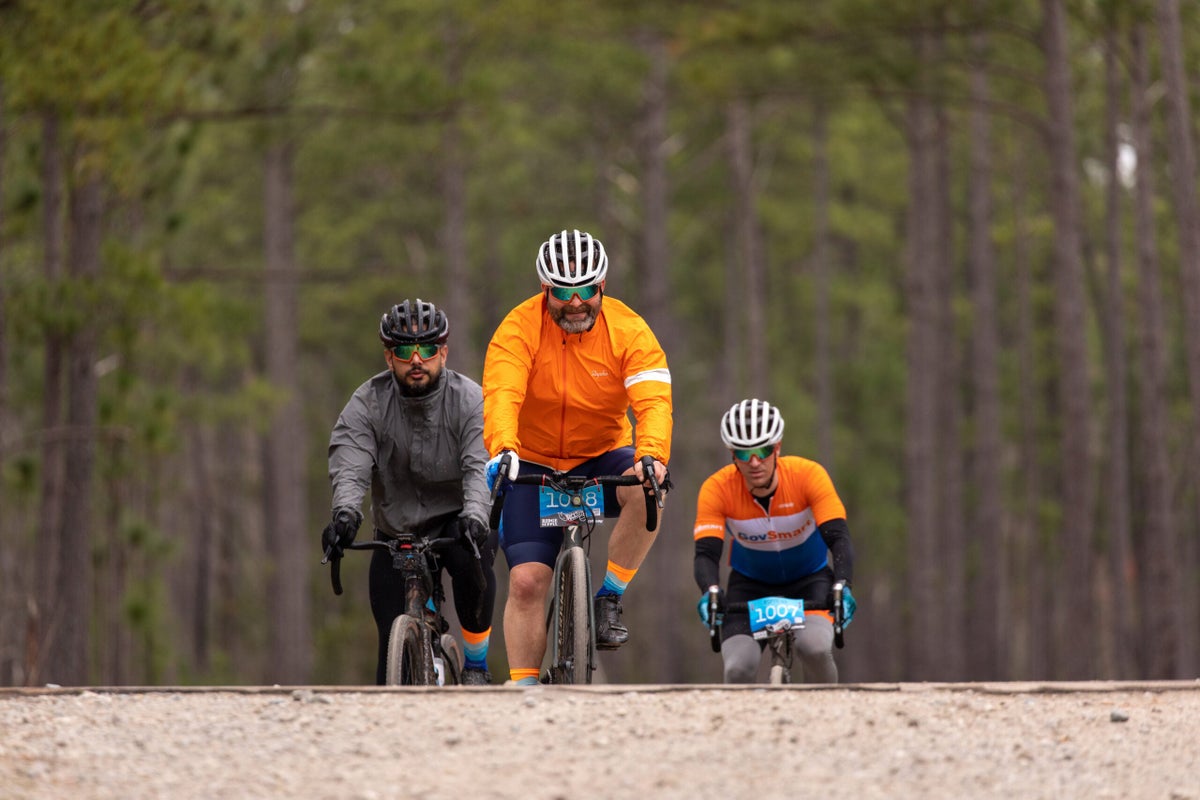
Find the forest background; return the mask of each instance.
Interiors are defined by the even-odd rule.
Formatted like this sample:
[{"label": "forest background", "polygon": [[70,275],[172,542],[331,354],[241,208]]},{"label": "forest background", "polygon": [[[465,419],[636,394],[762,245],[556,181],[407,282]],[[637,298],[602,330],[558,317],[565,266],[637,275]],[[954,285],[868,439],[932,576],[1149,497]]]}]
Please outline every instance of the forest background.
[{"label": "forest background", "polygon": [[[609,291],[649,320],[670,358],[675,402],[674,491],[658,541],[626,597],[632,644],[601,659],[604,679],[625,682],[718,682],[721,670],[695,614],[691,529],[700,481],[729,460],[716,432],[722,410],[749,395],[778,403],[788,423],[783,450],[825,463],[848,509],[860,610],[838,655],[844,681],[1192,678],[1200,668],[1200,226],[1192,92],[1200,75],[1200,6],[1177,0],[761,0],[652,3],[563,0],[56,0],[0,0],[0,684],[370,683],[376,637],[366,600],[365,557],[345,562],[346,595],[333,597],[318,547],[330,511],[325,449],[334,419],[354,388],[383,367],[376,320],[391,303],[417,295],[447,308],[453,323],[449,366],[478,380],[490,332],[513,305],[537,291],[533,256],[550,232],[574,226],[597,234],[610,252]],[[498,610],[490,663],[498,678],[507,672]]]}]

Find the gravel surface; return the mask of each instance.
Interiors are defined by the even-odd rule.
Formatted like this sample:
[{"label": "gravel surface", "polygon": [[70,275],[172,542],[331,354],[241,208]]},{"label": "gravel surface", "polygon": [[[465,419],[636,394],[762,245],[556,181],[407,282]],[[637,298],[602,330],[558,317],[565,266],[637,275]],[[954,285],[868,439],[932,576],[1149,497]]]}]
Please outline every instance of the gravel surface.
[{"label": "gravel surface", "polygon": [[1200,681],[1128,684],[880,684],[820,687],[625,686],[425,689],[230,687],[202,689],[0,690],[0,798],[349,798],[446,797],[497,798],[796,798],[822,795],[846,798],[1149,798],[1200,800]]}]

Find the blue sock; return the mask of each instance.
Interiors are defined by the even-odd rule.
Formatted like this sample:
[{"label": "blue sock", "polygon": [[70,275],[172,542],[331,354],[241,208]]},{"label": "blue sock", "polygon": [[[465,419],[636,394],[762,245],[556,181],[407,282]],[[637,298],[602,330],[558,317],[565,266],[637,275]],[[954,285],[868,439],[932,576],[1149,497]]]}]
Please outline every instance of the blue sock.
[{"label": "blue sock", "polygon": [[621,567],[609,559],[607,566],[607,571],[603,584],[596,593],[596,597],[611,596],[622,596],[628,585],[636,573],[636,569],[631,570]]}]

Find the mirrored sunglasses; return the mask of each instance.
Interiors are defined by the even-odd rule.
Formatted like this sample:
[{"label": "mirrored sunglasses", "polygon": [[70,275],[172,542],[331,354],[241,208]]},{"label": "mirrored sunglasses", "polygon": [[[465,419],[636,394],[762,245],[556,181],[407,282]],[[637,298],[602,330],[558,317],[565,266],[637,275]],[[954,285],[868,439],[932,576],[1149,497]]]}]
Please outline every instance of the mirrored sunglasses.
[{"label": "mirrored sunglasses", "polygon": [[741,449],[737,448],[732,449],[733,457],[745,462],[749,462],[753,456],[757,456],[761,460],[765,460],[773,454],[775,448],[774,445],[766,445],[756,448]]},{"label": "mirrored sunglasses", "polygon": [[436,357],[440,349],[440,345],[434,343],[429,344],[403,344],[397,345],[391,348],[393,355],[397,358],[403,361],[410,361],[416,353],[423,360],[428,360]]},{"label": "mirrored sunglasses", "polygon": [[556,299],[564,303],[570,302],[573,296],[578,295],[581,301],[587,301],[593,298],[600,290],[599,284],[593,284],[589,285],[576,287],[562,287],[552,286],[549,290],[551,295]]}]

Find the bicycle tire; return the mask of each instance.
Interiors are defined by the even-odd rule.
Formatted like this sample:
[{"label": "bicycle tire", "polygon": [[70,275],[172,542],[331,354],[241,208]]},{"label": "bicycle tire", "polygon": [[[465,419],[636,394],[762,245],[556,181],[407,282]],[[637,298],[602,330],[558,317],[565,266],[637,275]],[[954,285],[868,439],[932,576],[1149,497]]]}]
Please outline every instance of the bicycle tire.
[{"label": "bicycle tire", "polygon": [[553,659],[550,669],[551,683],[570,684],[591,684],[592,660],[591,599],[588,585],[587,560],[582,548],[572,547],[564,552],[556,594],[556,611],[557,615]]},{"label": "bicycle tire", "polygon": [[777,664],[773,664],[770,669],[769,678],[770,685],[782,685],[790,683],[790,676],[787,670],[781,665]]},{"label": "bicycle tire", "polygon": [[389,637],[387,659],[386,684],[392,686],[429,685],[437,682],[436,678],[429,673],[423,651],[420,626],[424,623],[408,615],[400,615],[394,620]]},{"label": "bicycle tire", "polygon": [[445,674],[444,685],[458,685],[462,683],[462,673],[464,662],[464,656],[456,638],[448,633],[442,633],[439,641],[442,652]]}]

